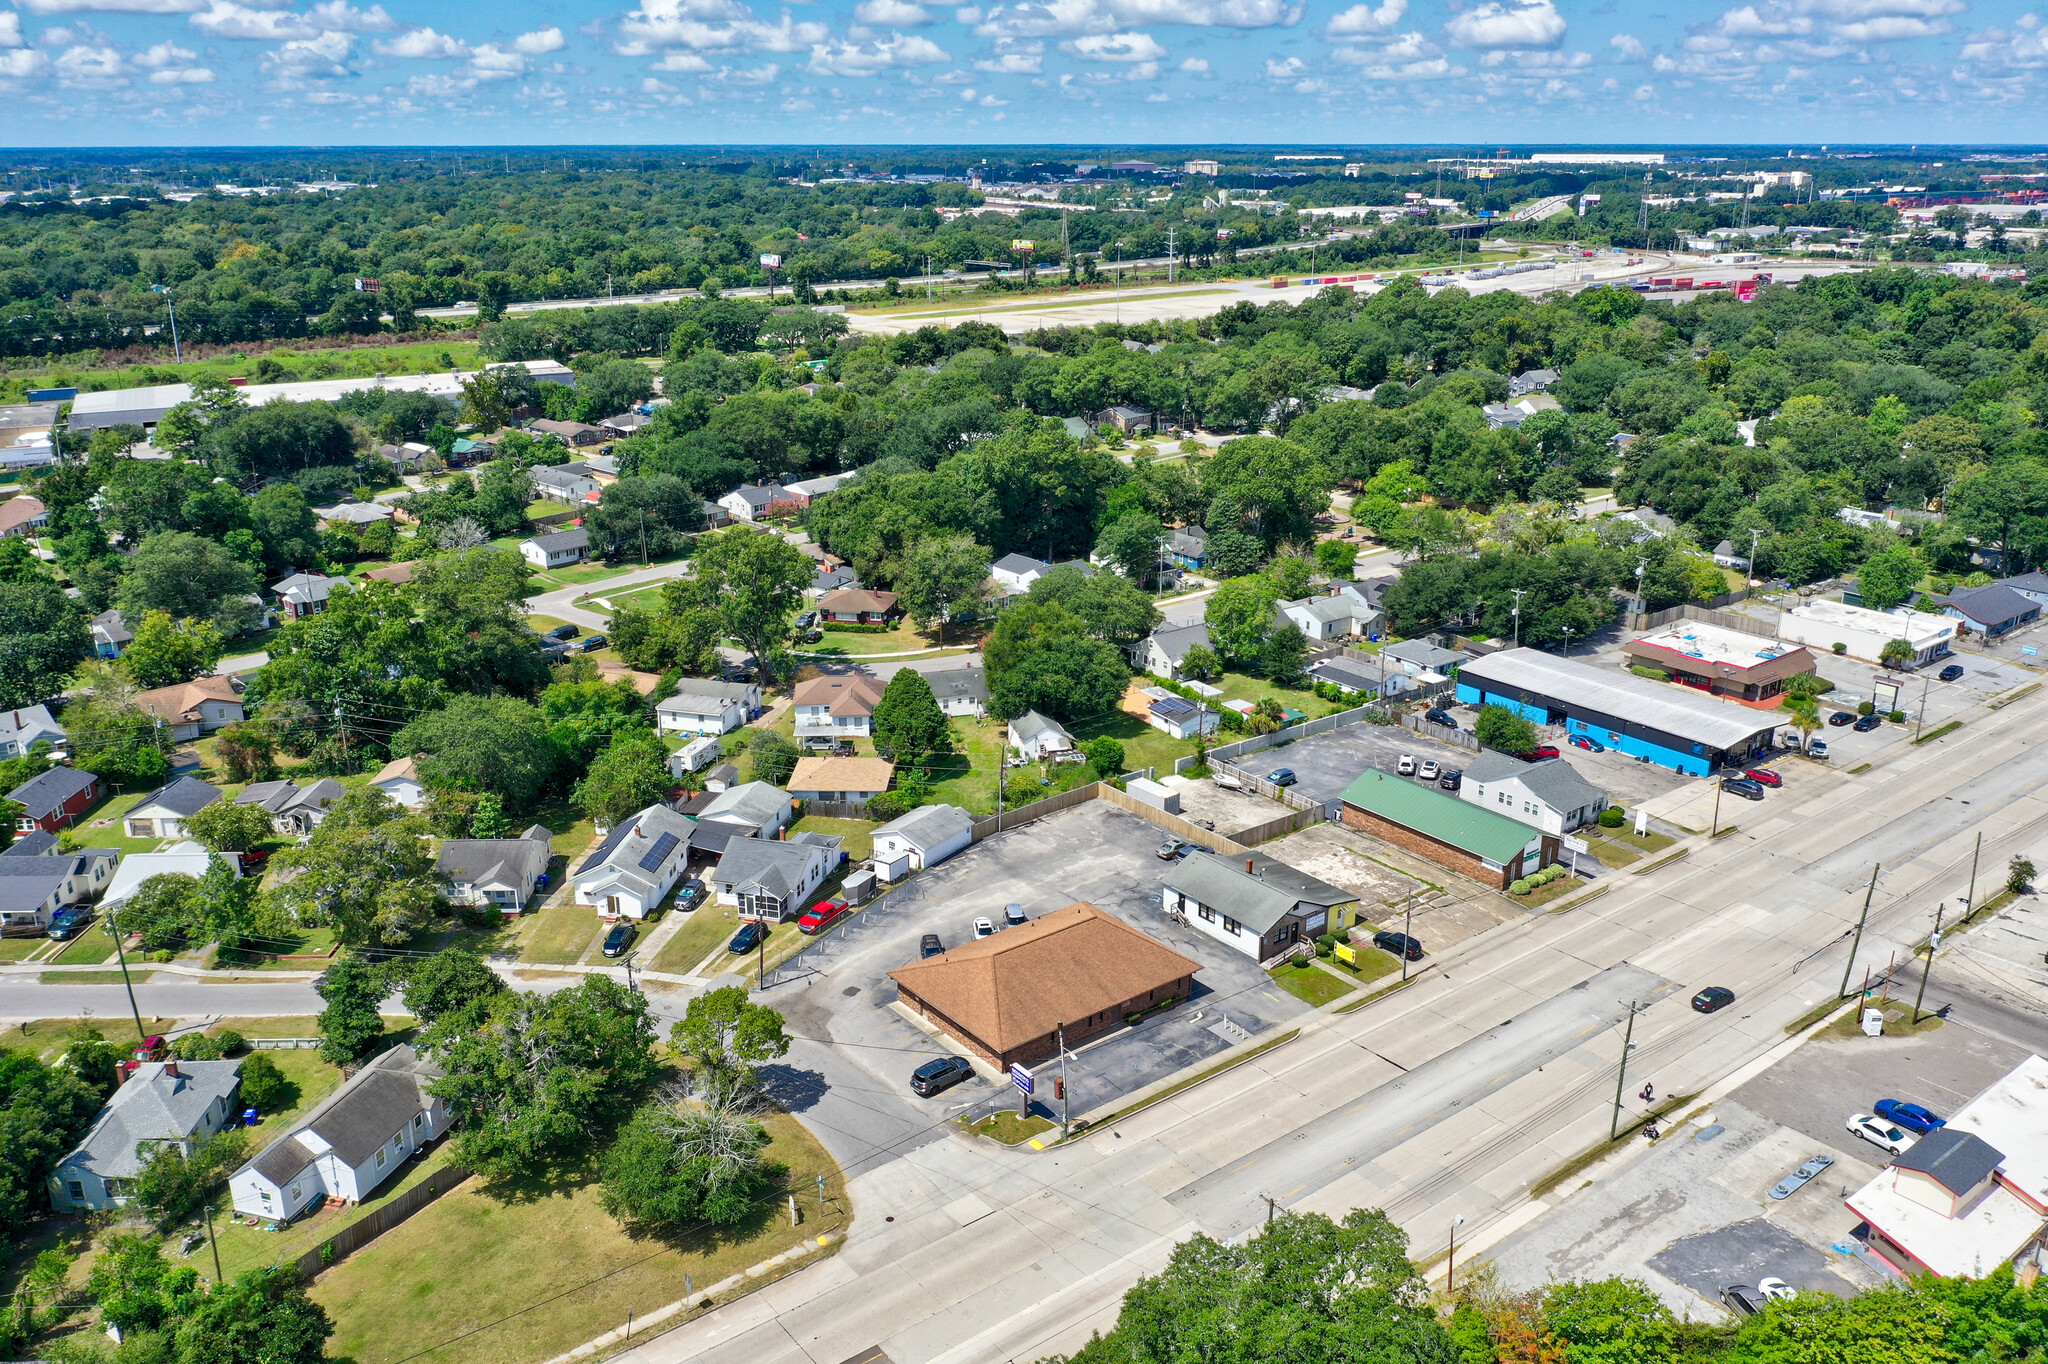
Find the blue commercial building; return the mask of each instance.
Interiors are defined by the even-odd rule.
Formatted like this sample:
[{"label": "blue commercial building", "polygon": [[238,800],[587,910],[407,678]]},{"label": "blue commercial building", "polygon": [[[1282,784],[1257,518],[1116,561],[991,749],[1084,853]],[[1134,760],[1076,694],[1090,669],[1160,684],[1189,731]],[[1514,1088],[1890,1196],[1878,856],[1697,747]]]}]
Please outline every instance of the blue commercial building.
[{"label": "blue commercial building", "polygon": [[1458,672],[1456,694],[1461,703],[1502,705],[1539,725],[1561,726],[1569,734],[1585,734],[1606,747],[1680,771],[1705,776],[1724,766],[1739,766],[1768,748],[1777,722],[1773,714],[1699,697],[1670,685],[1652,682],[1618,671],[1556,657],[1531,648],[1516,648],[1469,661]]}]

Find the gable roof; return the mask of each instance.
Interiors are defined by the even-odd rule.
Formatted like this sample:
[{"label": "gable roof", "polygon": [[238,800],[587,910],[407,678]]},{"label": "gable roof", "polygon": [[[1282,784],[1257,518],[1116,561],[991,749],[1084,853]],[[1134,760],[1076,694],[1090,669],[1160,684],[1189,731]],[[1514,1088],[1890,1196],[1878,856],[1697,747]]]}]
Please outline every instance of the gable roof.
[{"label": "gable roof", "polygon": [[485,886],[500,884],[526,889],[547,868],[551,855],[550,839],[532,837],[530,832],[517,838],[444,840],[435,867],[436,872],[456,882]]},{"label": "gable roof", "polygon": [[814,572],[809,589],[821,595],[843,588],[859,586],[858,577],[851,568],[844,566],[832,567],[821,567]]},{"label": "gable roof", "polygon": [[136,704],[167,721],[195,720],[201,718],[201,703],[210,700],[240,706],[244,700],[227,676],[209,676],[170,686],[137,693],[133,699]]},{"label": "gable roof", "polygon": [[1057,722],[1033,709],[1026,712],[1010,722],[1009,729],[1015,733],[1020,741],[1026,742],[1046,732],[1056,733],[1071,744],[1072,736]]},{"label": "gable roof", "polygon": [[744,483],[728,493],[726,497],[737,497],[751,508],[757,510],[765,508],[775,502],[789,499],[789,493],[779,485],[756,485]]},{"label": "gable roof", "polygon": [[297,573],[272,585],[271,591],[289,602],[300,604],[310,604],[328,600],[333,587],[344,580],[330,578],[319,574]]},{"label": "gable roof", "polygon": [[985,703],[990,699],[985,668],[962,667],[923,674],[940,704],[950,701],[969,700]]},{"label": "gable roof", "polygon": [[69,800],[92,787],[98,780],[94,773],[65,766],[59,766],[50,769],[24,783],[8,793],[6,798],[22,805],[28,817],[39,819],[55,813]]},{"label": "gable roof", "polygon": [[2002,584],[1994,583],[1984,587],[1956,589],[1947,596],[1938,600],[1976,621],[1989,625],[2000,625],[2041,609],[2040,604]]},{"label": "gable roof", "polygon": [[112,1095],[82,1139],[61,1164],[82,1164],[103,1177],[124,1178],[140,1175],[145,1162],[136,1149],[139,1142],[187,1138],[197,1130],[208,1109],[234,1092],[239,1082],[241,1061],[176,1061],[176,1075],[170,1074],[167,1062],[143,1062]]},{"label": "gable roof", "polygon": [[0,851],[0,858],[40,857],[46,855],[58,847],[59,839],[49,831],[38,828],[25,833],[19,834],[11,845]]},{"label": "gable roof", "polygon": [[734,823],[743,823],[756,828],[779,822],[789,809],[791,798],[788,791],[760,781],[751,781],[727,787],[702,813],[700,819]]},{"label": "gable roof", "polygon": [[95,638],[111,644],[124,644],[132,642],[133,634],[126,628],[124,619],[118,609],[110,609],[93,617],[89,624]]},{"label": "gable roof", "polygon": [[1466,663],[1467,656],[1456,651],[1441,648],[1425,640],[1409,640],[1385,646],[1381,651],[1383,656],[1403,660],[1433,671],[1441,671],[1445,668]]},{"label": "gable roof", "polygon": [[1157,628],[1148,638],[1167,658],[1176,667],[1181,663],[1189,649],[1197,646],[1210,647],[1209,628],[1205,622],[1195,622],[1190,624]]},{"label": "gable roof", "polygon": [[998,1054],[1050,1034],[1059,1022],[1089,1017],[1195,974],[1202,965],[1086,902],[1079,902],[991,936],[890,972],[891,978]]},{"label": "gable roof", "polygon": [[806,833],[786,841],[751,838],[730,840],[711,878],[715,883],[741,889],[756,888],[784,901],[801,888],[804,869],[813,857],[822,853],[828,860],[828,867],[836,861],[841,841],[840,837]]},{"label": "gable roof", "polygon": [[[350,1167],[361,1166],[396,1133],[409,1127],[415,1114],[428,1109],[434,1100],[425,1087],[445,1072],[407,1045],[399,1045],[379,1054],[296,1124],[289,1134],[267,1147],[244,1166],[280,1187],[313,1162],[316,1147],[327,1146]],[[317,1140],[301,1143],[301,1134],[310,1134]]]},{"label": "gable roof", "polygon": [[589,531],[585,528],[579,527],[573,529],[530,537],[522,542],[522,547],[533,546],[545,553],[576,549],[587,549],[589,545]]},{"label": "gable roof", "polygon": [[946,804],[933,804],[919,807],[873,830],[872,837],[878,839],[887,836],[899,837],[921,850],[931,848],[963,832],[971,833],[975,821],[969,813],[958,807]]},{"label": "gable roof", "polygon": [[686,851],[692,830],[690,822],[665,804],[656,803],[618,824],[599,848],[574,871],[575,879],[610,876],[649,891],[658,882],[661,865],[680,850]]},{"label": "gable roof", "polygon": [[60,890],[73,871],[73,859],[65,857],[17,858],[0,865],[0,911],[19,914],[35,913]]},{"label": "gable roof", "polygon": [[876,679],[862,674],[850,673],[815,677],[801,683],[795,689],[793,700],[796,706],[827,706],[833,716],[870,716],[884,694],[884,685]]},{"label": "gable roof", "polygon": [[1020,576],[1035,572],[1042,574],[1050,569],[1050,564],[1020,553],[1012,552],[995,561],[991,566],[991,571],[1000,571]]},{"label": "gable roof", "polygon": [[28,524],[37,518],[47,515],[47,508],[41,501],[32,496],[21,494],[0,503],[0,534]]},{"label": "gable roof", "polygon": [[1463,781],[1474,785],[1503,780],[1517,780],[1532,795],[1554,809],[1568,811],[1581,809],[1604,799],[1604,793],[1562,758],[1526,763],[1510,755],[1485,749],[1464,767]]},{"label": "gable roof", "polygon": [[796,762],[789,780],[789,791],[819,790],[886,791],[893,776],[894,764],[887,760],[871,757],[803,757]]},{"label": "gable roof", "polygon": [[370,785],[379,786],[388,781],[405,780],[420,781],[415,758],[409,757],[392,759],[372,779]]},{"label": "gable roof", "polygon": [[144,797],[130,810],[129,814],[153,808],[163,809],[181,817],[187,817],[221,799],[224,793],[217,788],[195,777],[185,776],[176,779]]},{"label": "gable roof", "polygon": [[0,738],[14,742],[24,752],[40,739],[62,740],[67,737],[65,729],[55,721],[45,705],[37,704],[0,711]]},{"label": "gable roof", "polygon": [[855,614],[859,613],[884,614],[896,608],[898,603],[897,595],[890,592],[858,587],[846,587],[829,592],[820,598],[818,605],[820,610],[837,614]]},{"label": "gable roof", "polygon": [[1227,915],[1264,936],[1295,912],[1299,897],[1228,860],[1213,854],[1196,852],[1181,861],[1164,877],[1164,886]]},{"label": "gable roof", "polygon": [[[122,859],[101,900],[102,909],[115,907],[132,897],[147,880],[158,875],[181,874],[200,879],[208,872],[214,854],[197,842],[187,839],[162,852],[131,854]],[[240,876],[239,858],[231,854],[223,854],[223,860]]]},{"label": "gable roof", "polygon": [[1919,1137],[1908,1150],[1892,1159],[1893,1168],[1926,1174],[1953,1194],[1963,1194],[1974,1188],[1995,1171],[2004,1158],[2004,1154],[1974,1133],[1943,1127]]},{"label": "gable roof", "polygon": [[1531,827],[1429,786],[1376,771],[1367,771],[1341,794],[1343,802],[1419,832],[1495,864],[1506,865],[1536,836]]}]

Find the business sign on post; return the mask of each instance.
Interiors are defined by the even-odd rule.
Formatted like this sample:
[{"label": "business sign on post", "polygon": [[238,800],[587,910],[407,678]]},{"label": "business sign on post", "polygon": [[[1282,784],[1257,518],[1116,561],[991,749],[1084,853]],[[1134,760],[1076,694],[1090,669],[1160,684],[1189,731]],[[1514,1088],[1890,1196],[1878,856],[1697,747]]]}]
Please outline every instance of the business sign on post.
[{"label": "business sign on post", "polygon": [[1027,253],[1035,250],[1035,240],[1029,239],[1013,239],[1011,243],[1011,249],[1018,252]]},{"label": "business sign on post", "polygon": [[1874,709],[1877,713],[1886,714],[1898,709],[1899,683],[1889,680],[1879,680],[1874,683],[1873,695]]},{"label": "business sign on post", "polygon": [[1589,850],[1588,845],[1584,840],[1569,836],[1563,836],[1560,840],[1561,846],[1572,853],[1585,853]]},{"label": "business sign on post", "polygon": [[2038,649],[2034,646],[2021,646],[2020,653],[2024,656],[2038,656]]},{"label": "business sign on post", "polygon": [[760,253],[759,262],[762,267],[770,270],[782,268],[782,258],[781,254],[772,253]]},{"label": "business sign on post", "polygon": [[1033,1078],[1029,1071],[1019,1063],[1013,1063],[1010,1069],[1010,1075],[1013,1082],[1023,1095],[1030,1096],[1033,1092]]}]

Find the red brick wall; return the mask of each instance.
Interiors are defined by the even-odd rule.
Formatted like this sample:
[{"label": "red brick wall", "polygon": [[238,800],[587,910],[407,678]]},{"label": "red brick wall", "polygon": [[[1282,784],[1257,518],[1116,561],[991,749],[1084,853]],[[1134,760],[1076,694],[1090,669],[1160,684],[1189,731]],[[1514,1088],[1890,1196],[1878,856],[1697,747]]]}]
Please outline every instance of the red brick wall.
[{"label": "red brick wall", "polygon": [[1419,832],[1345,802],[1342,806],[1342,822],[1348,827],[1370,834],[1405,850],[1434,861],[1502,891],[1521,874],[1522,856],[1498,871],[1490,870],[1480,858]]}]

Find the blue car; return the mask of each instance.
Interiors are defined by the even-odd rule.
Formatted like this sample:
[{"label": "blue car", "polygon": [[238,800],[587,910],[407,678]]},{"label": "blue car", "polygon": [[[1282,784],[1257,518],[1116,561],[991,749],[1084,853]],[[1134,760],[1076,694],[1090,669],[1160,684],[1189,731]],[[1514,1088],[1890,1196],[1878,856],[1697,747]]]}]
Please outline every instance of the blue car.
[{"label": "blue car", "polygon": [[728,947],[729,952],[736,955],[742,955],[754,951],[768,934],[765,924],[757,919],[746,923],[735,935]]},{"label": "blue car", "polygon": [[1874,1107],[1877,1116],[1917,1135],[1924,1134],[1946,1126],[1945,1120],[1922,1106],[1893,1099],[1884,1099],[1877,1102]]}]

